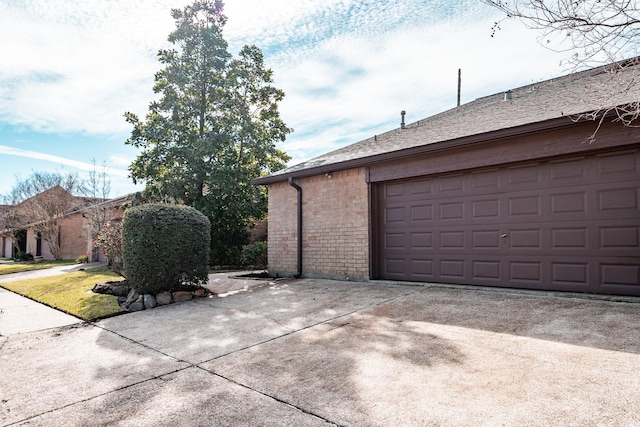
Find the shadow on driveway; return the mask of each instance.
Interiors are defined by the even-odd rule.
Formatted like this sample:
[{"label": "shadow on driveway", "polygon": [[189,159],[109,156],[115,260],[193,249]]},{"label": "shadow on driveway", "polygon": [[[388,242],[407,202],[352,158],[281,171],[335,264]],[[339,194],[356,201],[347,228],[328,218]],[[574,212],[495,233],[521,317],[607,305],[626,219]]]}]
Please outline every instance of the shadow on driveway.
[{"label": "shadow on driveway", "polygon": [[[34,396],[43,395],[36,412],[29,412],[27,402],[13,406],[24,411],[20,420],[35,415],[29,425],[107,425],[370,425],[636,425],[640,423],[640,374],[636,371],[640,363],[640,305],[632,304],[444,288],[430,288],[306,279],[268,282],[227,297],[196,300],[104,320],[90,327],[59,331],[65,354],[64,365],[82,367],[81,374],[70,370],[59,372],[44,384],[30,379],[62,365],[55,361],[56,343],[49,338],[44,345],[27,337],[21,346],[7,340],[2,356],[19,350],[25,362],[34,357],[41,365],[26,364],[19,376]],[[71,391],[63,396],[51,395],[57,384],[81,380],[84,387],[66,387]],[[106,356],[74,365],[74,359],[84,358],[88,354]],[[28,399],[24,393],[16,399]]]}]

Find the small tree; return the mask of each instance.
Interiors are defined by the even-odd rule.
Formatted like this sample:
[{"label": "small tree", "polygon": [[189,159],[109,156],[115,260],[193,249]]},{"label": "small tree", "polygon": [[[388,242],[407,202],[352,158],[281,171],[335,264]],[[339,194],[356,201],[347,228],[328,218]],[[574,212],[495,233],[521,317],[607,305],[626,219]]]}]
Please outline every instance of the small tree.
[{"label": "small tree", "polygon": [[[93,246],[88,247],[88,253],[93,253],[96,242],[103,241],[109,233],[108,230],[100,239],[98,238],[106,224],[110,223],[113,218],[113,207],[105,203],[109,198],[111,188],[111,182],[108,177],[106,164],[103,164],[99,171],[97,167],[94,159],[93,162],[94,169],[89,172],[89,176],[83,183],[81,193],[90,199],[89,205],[83,210],[83,216],[85,219],[85,226],[90,237],[89,241]],[[106,254],[105,248],[100,246],[103,250]],[[111,257],[109,261],[111,265]],[[119,271],[113,270],[119,273]]]},{"label": "small tree", "polygon": [[102,249],[108,261],[108,265],[109,269],[122,276],[124,276],[123,271],[122,236],[122,227],[120,221],[110,221],[105,223],[104,223],[101,229],[93,240],[95,246]]},{"label": "small tree", "polygon": [[156,294],[160,292],[174,290],[186,286],[196,286],[208,282],[208,254],[210,243],[210,222],[206,217],[195,209],[187,206],[163,204],[147,204],[130,208],[125,213],[122,226],[123,259],[124,274],[133,289],[141,294],[145,293]]}]

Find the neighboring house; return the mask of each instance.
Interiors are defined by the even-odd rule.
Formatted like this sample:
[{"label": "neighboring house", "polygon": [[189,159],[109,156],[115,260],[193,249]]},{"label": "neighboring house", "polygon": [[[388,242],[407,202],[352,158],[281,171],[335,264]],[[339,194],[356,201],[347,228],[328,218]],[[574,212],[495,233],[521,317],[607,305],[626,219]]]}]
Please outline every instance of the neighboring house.
[{"label": "neighboring house", "polygon": [[[92,219],[99,218],[114,220],[121,220],[123,213],[122,206],[130,201],[130,196],[126,196],[101,202],[89,198],[72,196],[71,208],[57,220],[59,227],[59,233],[58,237],[62,259],[74,259],[86,255],[92,261],[106,261],[102,252],[94,248],[90,230]],[[48,260],[54,259],[46,240],[41,237],[37,230],[37,221],[24,227],[21,231],[17,249],[11,231],[5,226],[1,226],[0,230],[0,256],[7,258],[14,256],[17,251],[28,252],[37,257],[42,257]],[[15,206],[3,206],[4,209],[15,209],[19,212],[22,203]],[[44,197],[46,192],[33,197]]]},{"label": "neighboring house", "polygon": [[578,117],[610,105],[624,105],[640,101],[640,67],[633,66],[623,73],[613,74],[602,68],[581,72],[492,95],[370,138],[254,181],[269,188],[269,273],[277,277],[294,275],[366,281],[378,279],[413,282],[431,282],[640,296],[640,127],[627,127],[607,116],[590,143],[599,122]]},{"label": "neighboring house", "polygon": [[6,216],[9,214],[12,207],[11,205],[0,205],[0,230],[5,230],[5,232],[0,231],[0,258],[7,258],[11,257],[12,251],[12,243],[13,239],[8,236],[6,232],[7,225]]}]

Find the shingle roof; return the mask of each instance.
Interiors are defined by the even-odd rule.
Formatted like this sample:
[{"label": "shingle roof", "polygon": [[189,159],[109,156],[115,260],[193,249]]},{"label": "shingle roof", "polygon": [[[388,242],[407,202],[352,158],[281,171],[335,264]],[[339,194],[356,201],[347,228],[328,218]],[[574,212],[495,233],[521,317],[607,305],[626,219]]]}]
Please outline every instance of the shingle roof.
[{"label": "shingle roof", "polygon": [[352,162],[395,152],[399,154],[404,150],[512,128],[566,118],[567,123],[581,114],[605,110],[611,107],[640,101],[640,57],[624,61],[623,71],[611,72],[618,64],[587,70],[510,90],[510,100],[504,92],[484,97],[410,124],[364,140],[279,171],[269,176],[255,180],[256,185],[280,181],[299,174],[310,175],[316,169],[332,167],[336,170],[349,167]]}]

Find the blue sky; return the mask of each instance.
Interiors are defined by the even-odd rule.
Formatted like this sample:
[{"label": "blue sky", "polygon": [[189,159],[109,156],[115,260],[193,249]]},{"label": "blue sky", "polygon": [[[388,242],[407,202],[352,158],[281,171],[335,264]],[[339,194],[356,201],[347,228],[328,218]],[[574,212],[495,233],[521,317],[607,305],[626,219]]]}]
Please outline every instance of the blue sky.
[{"label": "blue sky", "polygon": [[[456,106],[457,70],[462,69],[462,102],[567,73],[568,69],[560,64],[562,56],[538,45],[538,34],[517,22],[506,22],[493,39],[490,28],[500,16],[499,12],[474,0],[226,0],[225,7],[228,22],[223,33],[234,55],[245,44],[255,44],[264,51],[266,65],[274,71],[275,85],[287,93],[279,108],[284,121],[295,130],[280,147],[293,157],[291,165],[399,126],[401,110],[407,110],[406,122],[413,122]],[[8,193],[18,177],[25,178],[35,171],[73,172],[85,177],[92,166],[106,164],[112,187],[112,198],[143,188],[133,185],[126,169],[138,152],[124,143],[132,130],[123,117],[125,110],[144,116],[154,95],[152,91],[154,73],[160,68],[155,53],[167,45],[166,37],[175,27],[169,11],[191,2],[179,0],[0,0],[0,43],[3,58],[0,62],[0,194]]]}]

